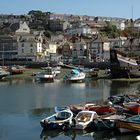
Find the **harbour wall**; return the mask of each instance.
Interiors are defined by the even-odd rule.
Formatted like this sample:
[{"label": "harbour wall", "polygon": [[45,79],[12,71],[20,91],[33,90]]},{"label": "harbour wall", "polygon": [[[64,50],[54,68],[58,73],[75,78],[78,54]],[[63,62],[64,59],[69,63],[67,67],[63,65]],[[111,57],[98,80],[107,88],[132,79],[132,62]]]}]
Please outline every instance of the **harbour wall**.
[{"label": "harbour wall", "polygon": [[[3,61],[5,62],[1,61],[0,60],[0,65],[3,66],[19,65],[23,65],[30,68],[37,68],[44,67],[48,66],[48,62],[40,62],[26,61]],[[88,63],[84,63],[80,65],[80,67],[94,68],[105,69],[110,67],[110,63],[108,62],[90,62]],[[54,66],[58,64],[57,62],[50,62],[50,66]],[[78,64],[70,64],[74,66],[79,66]],[[62,66],[66,67],[69,65],[63,65]]]}]

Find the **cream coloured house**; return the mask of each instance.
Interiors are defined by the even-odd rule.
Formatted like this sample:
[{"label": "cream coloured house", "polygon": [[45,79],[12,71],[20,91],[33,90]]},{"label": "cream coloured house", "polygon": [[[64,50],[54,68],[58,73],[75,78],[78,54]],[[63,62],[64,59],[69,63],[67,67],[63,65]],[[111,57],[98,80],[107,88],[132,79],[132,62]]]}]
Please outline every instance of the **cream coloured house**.
[{"label": "cream coloured house", "polygon": [[31,59],[33,61],[45,61],[46,55],[47,55],[46,51],[47,45],[46,47],[44,43],[43,45],[43,39],[41,35],[37,36],[31,35],[32,34],[28,34],[24,35],[20,35],[18,42],[18,58],[22,58]]},{"label": "cream coloured house", "polygon": [[86,46],[85,42],[82,40],[77,40],[73,43],[72,54],[72,61],[75,62],[81,63],[84,62],[85,57],[86,58],[85,54]]},{"label": "cream coloured house", "polygon": [[108,62],[110,59],[110,42],[108,40],[104,40],[103,47],[103,60],[104,62]]},{"label": "cream coloured house", "polygon": [[91,57],[91,61],[102,62],[108,61],[110,58],[110,41],[107,39],[103,38],[99,35],[91,41],[89,48],[90,55]]},{"label": "cream coloured house", "polygon": [[47,47],[45,55],[46,57],[46,61],[57,61],[57,49],[58,45],[57,44],[53,42],[49,42],[48,45],[48,49]]}]

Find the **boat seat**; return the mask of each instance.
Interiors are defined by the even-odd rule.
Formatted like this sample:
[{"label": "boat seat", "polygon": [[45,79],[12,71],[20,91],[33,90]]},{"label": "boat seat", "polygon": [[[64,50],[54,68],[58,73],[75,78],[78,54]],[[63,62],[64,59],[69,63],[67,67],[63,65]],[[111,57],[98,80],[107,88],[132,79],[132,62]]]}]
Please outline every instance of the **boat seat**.
[{"label": "boat seat", "polygon": [[62,120],[66,119],[70,117],[70,114],[66,113],[62,112],[64,113],[59,114],[56,116],[55,117],[56,120]]}]

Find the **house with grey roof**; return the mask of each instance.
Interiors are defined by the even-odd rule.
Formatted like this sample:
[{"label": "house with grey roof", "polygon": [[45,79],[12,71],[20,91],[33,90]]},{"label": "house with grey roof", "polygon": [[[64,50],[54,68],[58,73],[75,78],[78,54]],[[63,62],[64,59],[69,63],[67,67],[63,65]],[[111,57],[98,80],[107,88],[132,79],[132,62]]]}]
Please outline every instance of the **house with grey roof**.
[{"label": "house with grey roof", "polygon": [[43,42],[43,36],[39,35],[25,34],[21,34],[23,35],[19,35],[18,46],[18,58],[32,59],[30,60],[35,61],[45,61],[46,55],[47,55],[46,52],[48,45],[48,44]]}]

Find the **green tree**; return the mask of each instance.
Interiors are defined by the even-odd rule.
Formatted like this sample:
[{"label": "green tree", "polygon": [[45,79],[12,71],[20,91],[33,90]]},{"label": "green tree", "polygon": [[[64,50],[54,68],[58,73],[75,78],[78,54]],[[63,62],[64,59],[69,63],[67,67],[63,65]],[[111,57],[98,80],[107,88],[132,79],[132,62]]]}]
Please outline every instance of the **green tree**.
[{"label": "green tree", "polygon": [[115,38],[120,36],[120,31],[121,30],[117,29],[116,25],[112,25],[110,22],[106,21],[106,26],[102,29],[100,30],[101,34],[105,35],[103,36],[108,36],[110,38]]}]

